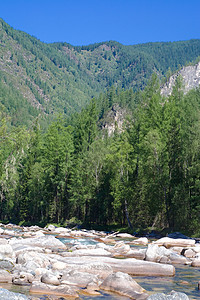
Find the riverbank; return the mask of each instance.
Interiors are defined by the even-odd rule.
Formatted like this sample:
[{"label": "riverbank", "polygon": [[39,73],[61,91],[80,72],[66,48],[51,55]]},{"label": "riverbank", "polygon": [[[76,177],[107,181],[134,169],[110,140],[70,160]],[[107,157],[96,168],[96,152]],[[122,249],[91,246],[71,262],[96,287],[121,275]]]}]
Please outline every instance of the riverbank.
[{"label": "riverbank", "polygon": [[[198,272],[200,267],[200,245],[193,239],[175,239],[167,237],[152,241],[145,237],[139,238],[127,233],[114,233],[110,234],[105,232],[92,230],[74,230],[69,228],[57,227],[50,225],[44,229],[37,226],[25,227],[10,224],[6,225],[1,224],[0,233],[0,284],[9,284],[13,286],[26,287],[32,299],[40,299],[46,295],[53,295],[54,299],[58,299],[61,297],[80,298],[89,295],[93,297],[103,297],[103,293],[115,293],[112,295],[121,295],[133,299],[147,299],[152,293],[152,291],[145,282],[150,282],[151,278],[155,278],[162,283],[177,277],[177,270],[185,266]],[[193,289],[196,290],[197,282]]]}]

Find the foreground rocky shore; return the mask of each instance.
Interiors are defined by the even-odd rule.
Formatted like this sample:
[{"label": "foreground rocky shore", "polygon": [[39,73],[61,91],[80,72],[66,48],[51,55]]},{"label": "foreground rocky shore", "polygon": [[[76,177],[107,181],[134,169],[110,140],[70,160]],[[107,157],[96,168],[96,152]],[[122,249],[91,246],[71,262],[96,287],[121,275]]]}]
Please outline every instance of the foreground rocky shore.
[{"label": "foreground rocky shore", "polygon": [[[137,239],[133,235],[116,233],[109,235],[103,232],[80,230],[73,230],[61,227],[57,228],[51,225],[44,229],[36,226],[28,227],[21,227],[10,224],[6,225],[0,224],[0,283],[11,283],[15,285],[28,286],[30,290],[30,296],[21,295],[12,293],[4,289],[0,289],[0,299],[20,300],[23,299],[39,299],[43,295],[53,295],[48,299],[58,299],[61,297],[73,299],[79,298],[79,295],[97,295],[104,291],[111,293],[116,293],[125,296],[130,299],[169,299],[189,299],[185,294],[172,292],[170,295],[159,294],[150,296],[131,276],[147,276],[170,277],[175,275],[175,269],[176,265],[190,265],[193,267],[200,267],[200,244],[198,244],[192,239],[175,239],[166,237],[150,242],[146,237]],[[79,238],[89,238],[95,241],[95,244],[84,245],[78,242]],[[62,238],[74,238],[78,241],[72,246],[67,245],[62,242]]]}]

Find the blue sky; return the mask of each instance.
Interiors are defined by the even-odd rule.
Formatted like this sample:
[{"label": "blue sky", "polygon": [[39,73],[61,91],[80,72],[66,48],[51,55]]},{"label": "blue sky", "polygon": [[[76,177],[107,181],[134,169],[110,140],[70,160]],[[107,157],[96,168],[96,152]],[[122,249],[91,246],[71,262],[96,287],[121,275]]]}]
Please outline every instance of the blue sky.
[{"label": "blue sky", "polygon": [[111,40],[115,40],[125,45],[161,41],[169,41],[188,40],[194,38],[200,38],[200,0],[99,0],[0,0],[0,17],[4,19],[8,24],[15,28],[26,32],[36,37],[44,42],[67,42],[73,45],[87,45],[93,43]]}]

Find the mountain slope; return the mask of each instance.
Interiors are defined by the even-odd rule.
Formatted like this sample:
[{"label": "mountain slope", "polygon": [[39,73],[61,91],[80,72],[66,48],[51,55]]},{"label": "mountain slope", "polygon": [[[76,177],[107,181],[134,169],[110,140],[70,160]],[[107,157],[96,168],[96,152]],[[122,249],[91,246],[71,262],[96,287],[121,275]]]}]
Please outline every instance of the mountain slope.
[{"label": "mountain slope", "polygon": [[200,83],[200,62],[193,66],[187,66],[182,68],[182,69],[171,76],[170,77],[166,84],[165,83],[161,89],[161,94],[165,96],[167,96],[171,94],[173,87],[178,76],[181,76],[183,83],[182,81],[184,93],[186,93],[191,89],[199,87]]},{"label": "mountain slope", "polygon": [[[89,101],[91,97],[95,97],[113,85],[117,87],[126,89],[131,87],[135,91],[144,87],[154,71],[162,78],[170,67],[172,71],[176,71],[179,65],[183,66],[188,62],[195,61],[200,54],[200,40],[194,40],[170,43],[152,43],[130,46],[125,46],[119,43],[113,41],[100,43],[87,46],[75,47],[66,43],[60,43],[46,44],[41,42],[37,39],[23,32],[15,30],[0,18],[0,102],[7,114],[11,116],[12,120],[13,124],[27,124],[39,114],[47,117],[59,112],[63,112],[68,115],[76,111],[80,111]],[[20,111],[17,119],[13,121],[16,114],[16,110]]]}]

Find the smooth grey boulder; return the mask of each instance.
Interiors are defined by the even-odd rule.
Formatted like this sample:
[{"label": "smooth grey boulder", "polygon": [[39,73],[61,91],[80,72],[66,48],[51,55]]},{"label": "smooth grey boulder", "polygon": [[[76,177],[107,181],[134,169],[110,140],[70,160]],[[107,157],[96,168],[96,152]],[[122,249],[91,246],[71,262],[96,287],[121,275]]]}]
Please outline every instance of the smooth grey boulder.
[{"label": "smooth grey boulder", "polygon": [[187,258],[183,256],[176,253],[171,253],[169,257],[170,260],[172,264],[186,264],[187,262]]},{"label": "smooth grey boulder", "polygon": [[144,289],[134,280],[133,280],[131,276],[125,273],[121,272],[117,272],[110,275],[104,280],[100,287],[102,289],[109,291],[118,293],[122,295],[127,296],[131,299],[145,299],[149,296],[146,294]]},{"label": "smooth grey boulder", "polygon": [[148,239],[146,237],[142,237],[137,239],[136,239],[130,242],[132,243],[129,244],[137,245],[141,245],[145,246],[148,245]]},{"label": "smooth grey boulder", "polygon": [[27,286],[25,285],[30,285],[34,280],[34,276],[32,274],[24,272],[20,272],[19,274],[14,274],[12,280],[13,284],[18,285]]},{"label": "smooth grey boulder", "polygon": [[125,239],[130,239],[131,238],[132,239],[136,237],[132,235],[127,233],[119,233],[115,236],[117,237]]},{"label": "smooth grey boulder", "polygon": [[49,266],[50,264],[50,262],[46,255],[44,254],[31,251],[32,252],[27,252],[19,254],[17,258],[17,264],[23,264],[21,265],[32,262],[38,266],[44,268]]},{"label": "smooth grey boulder", "polygon": [[172,291],[170,292],[172,293],[167,294],[167,295],[163,293],[160,293],[154,294],[148,297],[147,300],[189,300],[188,296],[186,294],[178,292]]},{"label": "smooth grey boulder", "polygon": [[[110,257],[111,255],[111,253],[106,250],[101,248],[93,249],[87,249],[89,248],[85,249],[76,250],[72,252],[68,252],[68,256],[70,257],[77,256],[77,257],[79,256],[83,257],[81,256],[98,256],[96,257],[103,256]],[[66,255],[67,257],[67,252]]]},{"label": "smooth grey boulder", "polygon": [[77,290],[78,292],[78,288],[70,286],[64,285],[54,286],[56,285],[51,285],[36,281],[34,281],[30,289],[30,293],[33,294],[37,293],[35,294],[45,295],[43,294],[52,295],[57,295],[65,297],[65,296],[69,296],[73,298],[73,299],[77,297],[78,297]]},{"label": "smooth grey boulder", "polygon": [[191,264],[192,267],[200,267],[200,259],[194,259]]},{"label": "smooth grey boulder", "polygon": [[75,270],[80,272],[93,274],[94,277],[97,273],[98,275],[98,277],[104,279],[109,275],[113,273],[113,271],[112,267],[108,264],[100,262],[95,262],[97,261],[87,263],[83,261],[82,264],[68,264],[67,269],[70,270]]},{"label": "smooth grey boulder", "polygon": [[50,225],[49,224],[47,228],[44,229],[47,229],[49,231],[54,231],[55,230],[55,226],[51,224]]},{"label": "smooth grey boulder", "polygon": [[[113,271],[118,272],[118,271],[127,273],[131,275],[140,276],[174,276],[175,274],[175,270],[174,266],[168,264],[164,264],[152,262],[138,260],[133,258],[121,259],[112,258],[108,257],[98,257],[98,263],[103,263],[110,266],[113,270]],[[84,267],[84,264],[95,263],[96,263],[97,259],[96,257],[87,257],[85,256],[84,258],[76,257],[64,257],[62,261],[68,264],[68,268],[71,268],[72,265],[77,265],[76,269],[80,268],[80,266]],[[99,274],[98,271],[94,274]]]},{"label": "smooth grey boulder", "polygon": [[57,286],[61,284],[59,283],[61,283],[59,279],[60,276],[58,276],[49,272],[46,272],[46,273],[42,275],[41,280],[41,282],[48,284],[54,285]]},{"label": "smooth grey boulder", "polygon": [[45,248],[51,248],[66,249],[66,248],[65,244],[61,242],[61,241],[57,239],[53,236],[49,235],[46,236],[36,237],[20,239],[16,240],[17,239],[12,239],[10,242],[11,247],[13,244],[24,245],[35,246]]},{"label": "smooth grey boulder", "polygon": [[[146,249],[134,249],[132,250],[131,248],[131,250],[122,256],[125,258],[136,258],[134,259],[144,260],[145,258]],[[113,257],[117,257],[115,254]]]},{"label": "smooth grey boulder", "polygon": [[166,248],[177,247],[191,247],[195,246],[195,240],[189,239],[175,239],[167,237],[164,237],[158,240],[153,242],[153,244],[156,244],[161,246],[165,246]]},{"label": "smooth grey boulder", "polygon": [[64,273],[61,278],[61,284],[73,285],[85,288],[88,284],[93,283],[97,285],[98,287],[98,276],[96,275],[84,272],[80,272],[76,270],[73,270],[67,273]]},{"label": "smooth grey boulder", "polygon": [[12,258],[13,254],[13,250],[11,246],[12,245],[6,244],[1,244],[0,247],[0,252],[1,256],[6,257]]},{"label": "smooth grey boulder", "polygon": [[5,289],[1,288],[0,289],[0,300],[26,300],[31,299],[26,296],[18,293],[11,292]]},{"label": "smooth grey boulder", "polygon": [[4,259],[0,259],[0,269],[9,270],[7,271],[12,271],[14,267],[14,265],[11,261]]},{"label": "smooth grey boulder", "polygon": [[10,272],[6,270],[0,270],[0,283],[11,283],[12,281],[12,276]]}]

